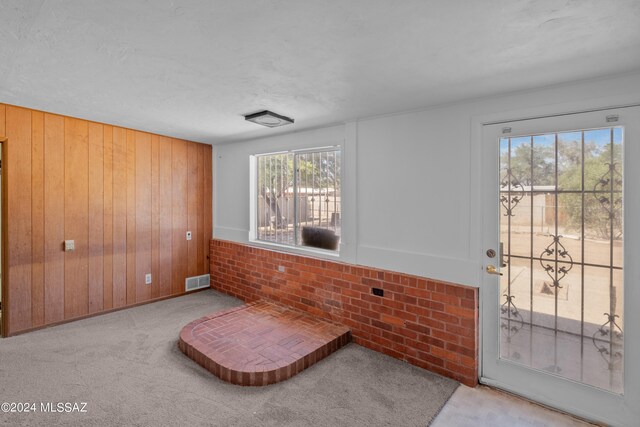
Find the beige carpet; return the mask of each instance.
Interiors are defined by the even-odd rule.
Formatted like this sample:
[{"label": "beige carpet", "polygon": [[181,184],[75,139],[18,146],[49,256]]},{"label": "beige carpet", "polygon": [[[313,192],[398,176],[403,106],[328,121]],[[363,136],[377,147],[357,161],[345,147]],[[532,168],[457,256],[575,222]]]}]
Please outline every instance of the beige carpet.
[{"label": "beige carpet", "polygon": [[[103,426],[107,425],[266,426],[427,426],[457,387],[458,383],[356,345],[351,344],[287,381],[266,387],[240,387],[223,382],[193,362],[179,351],[176,344],[180,329],[190,321],[209,313],[242,304],[239,300],[209,290],[197,293],[0,340],[0,402],[36,402],[37,413],[0,413],[0,425],[54,425]],[[41,402],[62,403],[86,402],[86,413],[41,413]]]}]

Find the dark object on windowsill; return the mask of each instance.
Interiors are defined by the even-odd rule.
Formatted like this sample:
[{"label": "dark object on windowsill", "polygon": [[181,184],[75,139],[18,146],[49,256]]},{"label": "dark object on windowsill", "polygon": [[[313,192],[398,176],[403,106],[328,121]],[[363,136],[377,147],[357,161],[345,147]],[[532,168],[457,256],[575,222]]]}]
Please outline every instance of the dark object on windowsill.
[{"label": "dark object on windowsill", "polygon": [[304,246],[308,246],[318,248],[330,250],[336,250],[341,236],[336,235],[335,231],[317,227],[302,227],[302,241]]}]

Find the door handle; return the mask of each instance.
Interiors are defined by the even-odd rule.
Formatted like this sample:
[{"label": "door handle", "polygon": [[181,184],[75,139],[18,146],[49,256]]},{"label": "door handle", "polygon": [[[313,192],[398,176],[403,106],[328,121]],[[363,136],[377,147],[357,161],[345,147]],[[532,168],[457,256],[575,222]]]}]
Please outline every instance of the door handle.
[{"label": "door handle", "polygon": [[499,272],[494,265],[487,265],[486,269],[487,273],[495,275],[503,276],[503,273]]}]

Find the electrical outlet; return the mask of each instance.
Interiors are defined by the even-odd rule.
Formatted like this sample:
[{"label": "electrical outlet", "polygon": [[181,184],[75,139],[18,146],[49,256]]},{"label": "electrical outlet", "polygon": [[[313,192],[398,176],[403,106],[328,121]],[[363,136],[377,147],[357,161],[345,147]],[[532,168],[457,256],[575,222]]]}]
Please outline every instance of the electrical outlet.
[{"label": "electrical outlet", "polygon": [[384,290],[379,288],[374,288],[376,287],[372,288],[372,294],[380,297],[384,296]]},{"label": "electrical outlet", "polygon": [[189,241],[192,239],[192,233],[191,231],[187,231],[186,234],[186,240]]},{"label": "electrical outlet", "polygon": [[75,249],[75,244],[74,240],[65,240],[64,245],[64,251],[67,252],[73,252]]},{"label": "electrical outlet", "polygon": [[152,275],[149,273],[145,275],[145,284],[149,285],[150,284],[152,283]]},{"label": "electrical outlet", "polygon": [[281,265],[279,266],[278,267],[278,272],[284,273],[285,271],[285,267]]}]

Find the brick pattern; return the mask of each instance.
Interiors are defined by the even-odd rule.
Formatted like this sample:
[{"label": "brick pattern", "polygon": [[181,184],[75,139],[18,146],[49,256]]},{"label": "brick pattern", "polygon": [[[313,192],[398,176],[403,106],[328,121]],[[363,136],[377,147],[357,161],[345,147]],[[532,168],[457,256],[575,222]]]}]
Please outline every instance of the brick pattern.
[{"label": "brick pattern", "polygon": [[[459,381],[468,386],[477,385],[478,356],[478,293],[476,288],[378,269],[277,252],[228,241],[213,239],[211,243],[211,287],[249,302],[260,300],[275,301],[348,326],[356,343]],[[384,297],[372,295],[372,287],[384,289]],[[285,272],[278,272],[278,266],[284,266]]]},{"label": "brick pattern", "polygon": [[260,301],[221,312],[214,313],[191,322],[182,329],[178,345],[182,352],[221,379],[234,384],[248,386],[261,386],[283,381],[302,371],[347,344],[351,338],[349,328],[313,316],[301,311],[269,302]]}]

